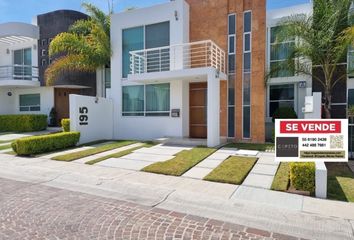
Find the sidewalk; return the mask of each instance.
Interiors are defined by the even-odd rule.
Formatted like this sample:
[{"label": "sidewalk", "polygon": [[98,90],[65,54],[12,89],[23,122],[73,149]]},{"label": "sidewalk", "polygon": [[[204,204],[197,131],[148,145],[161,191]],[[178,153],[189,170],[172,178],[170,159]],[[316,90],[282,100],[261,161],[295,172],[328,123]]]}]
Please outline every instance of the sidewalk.
[{"label": "sidewalk", "polygon": [[341,202],[317,199],[285,193],[250,187],[208,182],[194,179],[159,175],[122,169],[54,161],[43,158],[21,158],[8,155],[0,154],[0,177],[17,180],[79,192],[138,203],[149,206],[157,206],[161,208],[229,222],[274,232],[310,239],[354,239],[354,204]]}]

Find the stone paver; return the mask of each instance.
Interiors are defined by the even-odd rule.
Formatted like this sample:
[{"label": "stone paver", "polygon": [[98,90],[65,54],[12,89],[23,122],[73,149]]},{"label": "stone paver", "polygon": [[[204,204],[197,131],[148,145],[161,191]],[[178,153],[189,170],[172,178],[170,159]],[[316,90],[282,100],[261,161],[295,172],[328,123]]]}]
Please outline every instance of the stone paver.
[{"label": "stone paver", "polygon": [[253,150],[238,150],[236,153],[236,155],[240,155],[253,156],[258,156],[256,155],[260,152]]},{"label": "stone paver", "polygon": [[243,239],[299,239],[288,236],[226,222],[178,212],[121,201],[39,185],[9,180],[0,179],[1,190],[0,195],[0,239],[8,240],[18,239],[25,240],[54,239],[113,239],[117,240],[176,239]]},{"label": "stone paver", "polygon": [[56,152],[54,153],[42,156],[42,158],[50,159],[54,157],[56,157],[62,155],[78,152],[90,149],[92,149],[95,147],[91,146],[84,146],[86,147],[81,147],[69,150]]},{"label": "stone paver", "polygon": [[275,175],[275,174],[277,170],[278,166],[274,165],[270,165],[257,163],[253,168],[251,172],[256,174],[271,175]]},{"label": "stone paver", "polygon": [[0,135],[0,141],[10,141],[24,137],[26,137],[38,135],[46,134],[59,131],[62,129],[60,128],[48,128],[47,130],[35,132],[19,133],[12,133]]},{"label": "stone paver", "polygon": [[90,156],[79,159],[74,161],[76,163],[85,163],[89,161],[97,159],[101,157],[104,157],[109,155],[114,154],[127,150],[138,147],[143,145],[143,143],[134,143],[136,144],[132,144],[118,148],[111,150],[100,153]]},{"label": "stone paver", "polygon": [[212,168],[199,167],[195,166],[184,174],[183,173],[183,177],[186,177],[198,179],[202,179],[207,175],[214,169]]},{"label": "stone paver", "polygon": [[244,186],[258,187],[261,188],[270,189],[274,176],[265,175],[261,174],[255,174],[251,172],[246,178],[242,184]]},{"label": "stone paver", "polygon": [[3,146],[5,146],[10,144],[12,143],[8,142],[6,143],[0,143],[0,147]]},{"label": "stone paver", "polygon": [[220,164],[225,160],[231,156],[237,153],[238,151],[237,149],[227,148],[221,148],[209,156],[198,164],[182,175],[183,177],[187,177],[197,179],[202,179],[206,176]]},{"label": "stone paver", "polygon": [[150,165],[156,162],[166,161],[174,158],[176,154],[184,150],[189,150],[193,148],[188,147],[174,146],[161,144],[148,148],[144,148],[136,150],[131,153],[120,158],[111,158],[96,164],[97,165],[101,166],[119,168],[129,170],[133,170],[138,171],[149,165]]},{"label": "stone paver", "polygon": [[270,189],[275,175],[279,165],[279,162],[275,162],[274,159],[275,158],[274,154],[270,153],[264,153],[262,152],[257,155],[258,159],[255,165],[250,172],[242,184],[244,186],[254,187],[259,188]]},{"label": "stone paver", "polygon": [[12,148],[10,148],[6,149],[0,150],[0,153],[4,153],[12,151]]}]

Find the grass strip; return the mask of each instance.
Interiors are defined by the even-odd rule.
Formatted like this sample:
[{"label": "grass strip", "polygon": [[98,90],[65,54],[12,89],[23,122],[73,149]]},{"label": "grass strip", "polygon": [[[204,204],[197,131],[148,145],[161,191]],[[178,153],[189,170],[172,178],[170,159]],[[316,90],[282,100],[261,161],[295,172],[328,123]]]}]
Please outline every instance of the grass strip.
[{"label": "grass strip", "polygon": [[229,158],[223,162],[203,179],[206,180],[216,182],[226,183],[240,185],[244,180],[253,167],[257,161],[257,158],[234,156]]},{"label": "grass strip", "polygon": [[281,162],[279,166],[273,181],[272,184],[271,188],[272,190],[281,191],[287,191],[289,186],[290,180],[290,168],[289,163],[285,162]]},{"label": "grass strip", "polygon": [[354,202],[354,174],[349,168],[348,163],[330,163],[326,164],[328,171],[327,193],[328,199],[330,199],[350,202]]},{"label": "grass strip", "polygon": [[6,144],[8,145],[4,145],[0,146],[0,150],[11,149],[12,149],[11,144]]},{"label": "grass strip", "polygon": [[231,144],[227,144],[225,147],[241,149],[248,150],[254,150],[266,152],[265,151],[271,152],[269,151],[274,151],[274,144],[268,143],[263,144],[245,143],[229,143]]},{"label": "grass strip", "polygon": [[90,156],[107,151],[111,150],[128,145],[135,143],[134,141],[115,141],[117,142],[107,144],[90,149],[84,150],[78,152],[70,153],[58,156],[52,158],[52,160],[63,161],[71,161],[79,159]]},{"label": "grass strip", "polygon": [[158,162],[145,167],[142,171],[154,173],[167,175],[180,176],[196,165],[204,159],[216,151],[217,150],[213,148],[197,147],[190,150],[185,150],[177,154],[175,158],[162,162]]},{"label": "grass strip", "polygon": [[112,154],[95,159],[87,162],[84,164],[92,165],[105,160],[112,158],[119,158],[123,156],[127,155],[138,149],[143,148],[143,147],[148,148],[153,146],[157,144],[151,143],[146,143],[142,145],[141,146],[129,149],[113,154]]}]

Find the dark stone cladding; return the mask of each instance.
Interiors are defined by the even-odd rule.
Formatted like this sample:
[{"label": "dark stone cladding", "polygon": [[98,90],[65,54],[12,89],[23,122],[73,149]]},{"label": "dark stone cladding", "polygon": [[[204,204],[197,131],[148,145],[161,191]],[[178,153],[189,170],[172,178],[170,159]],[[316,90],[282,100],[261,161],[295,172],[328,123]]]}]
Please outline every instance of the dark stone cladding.
[{"label": "dark stone cladding", "polygon": [[[41,86],[45,86],[45,81],[44,74],[49,64],[49,57],[48,52],[49,44],[50,40],[60,33],[67,32],[70,26],[75,22],[82,19],[86,19],[89,17],[85,14],[77,11],[69,10],[59,10],[43,14],[37,16],[37,24],[40,29],[40,38],[38,41],[38,55],[39,77]],[[55,86],[62,85],[77,85],[91,87],[84,90],[86,95],[96,95],[96,74],[94,73],[71,72],[63,74],[55,81]],[[55,57],[50,60],[52,61],[55,60]]]}]

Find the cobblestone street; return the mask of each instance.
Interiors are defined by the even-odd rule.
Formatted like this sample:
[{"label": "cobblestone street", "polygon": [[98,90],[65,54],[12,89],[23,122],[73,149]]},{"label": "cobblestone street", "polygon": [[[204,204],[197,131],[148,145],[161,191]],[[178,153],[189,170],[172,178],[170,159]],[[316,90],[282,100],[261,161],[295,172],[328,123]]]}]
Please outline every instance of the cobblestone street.
[{"label": "cobblestone street", "polygon": [[12,240],[19,239],[23,240],[48,239],[154,239],[297,239],[291,237],[210,219],[140,205],[54,188],[41,185],[0,179],[0,240],[10,239]]}]

